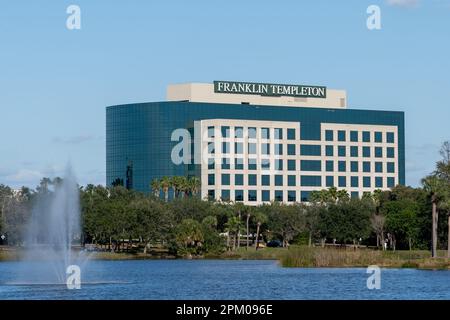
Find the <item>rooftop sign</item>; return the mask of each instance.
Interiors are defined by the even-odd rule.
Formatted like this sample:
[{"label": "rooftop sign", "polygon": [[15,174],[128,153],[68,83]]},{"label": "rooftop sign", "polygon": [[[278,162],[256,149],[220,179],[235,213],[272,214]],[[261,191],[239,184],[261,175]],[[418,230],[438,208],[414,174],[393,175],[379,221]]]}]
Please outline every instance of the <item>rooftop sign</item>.
[{"label": "rooftop sign", "polygon": [[326,86],[293,85],[279,84],[240,82],[219,81],[214,81],[214,92],[217,93],[244,94],[249,94],[265,96],[286,96],[303,97],[322,98],[326,98]]}]

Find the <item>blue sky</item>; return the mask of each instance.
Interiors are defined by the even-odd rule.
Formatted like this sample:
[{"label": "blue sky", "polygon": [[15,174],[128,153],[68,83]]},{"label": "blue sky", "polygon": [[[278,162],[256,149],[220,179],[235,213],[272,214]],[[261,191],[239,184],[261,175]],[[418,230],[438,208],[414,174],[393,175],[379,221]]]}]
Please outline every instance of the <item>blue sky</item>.
[{"label": "blue sky", "polygon": [[[450,0],[422,0],[271,1],[204,0],[192,1],[108,1],[104,0],[30,1],[0,1],[0,182],[15,187],[23,185],[34,187],[42,176],[61,176],[69,159],[81,183],[105,184],[105,105],[164,100],[166,84],[179,82],[224,80],[325,85],[330,88],[347,89],[350,108],[406,111],[406,182],[416,187],[424,175],[432,171],[442,142],[450,139]],[[81,7],[81,30],[67,30],[66,25],[66,9],[71,3]],[[381,7],[381,30],[370,31],[366,28],[367,8],[371,3]]]}]

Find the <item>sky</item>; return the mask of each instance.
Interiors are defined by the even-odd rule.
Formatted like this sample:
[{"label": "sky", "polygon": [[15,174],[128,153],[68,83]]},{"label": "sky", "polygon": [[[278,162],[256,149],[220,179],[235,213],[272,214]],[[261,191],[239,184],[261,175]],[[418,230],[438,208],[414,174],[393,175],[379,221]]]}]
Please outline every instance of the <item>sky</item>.
[{"label": "sky", "polygon": [[[35,187],[42,177],[62,176],[69,161],[81,184],[105,184],[105,107],[116,104],[165,100],[166,86],[171,83],[223,80],[322,85],[332,89],[347,89],[349,109],[404,110],[406,129],[406,184],[419,187],[421,178],[433,170],[442,142],[450,138],[450,0],[333,0],[289,1],[239,0],[145,1],[70,0],[10,1],[0,0],[0,184]],[[66,26],[67,6],[77,4],[81,10],[81,30],[69,30]],[[366,24],[369,5],[379,5],[382,29],[369,31]]]}]

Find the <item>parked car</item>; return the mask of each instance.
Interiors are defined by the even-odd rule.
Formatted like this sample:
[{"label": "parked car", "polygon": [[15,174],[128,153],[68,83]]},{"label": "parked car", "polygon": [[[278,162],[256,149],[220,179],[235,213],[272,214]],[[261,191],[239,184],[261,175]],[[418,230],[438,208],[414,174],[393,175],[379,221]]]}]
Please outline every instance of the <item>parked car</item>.
[{"label": "parked car", "polygon": [[281,241],[277,240],[272,240],[267,243],[267,247],[282,247],[282,245]]}]

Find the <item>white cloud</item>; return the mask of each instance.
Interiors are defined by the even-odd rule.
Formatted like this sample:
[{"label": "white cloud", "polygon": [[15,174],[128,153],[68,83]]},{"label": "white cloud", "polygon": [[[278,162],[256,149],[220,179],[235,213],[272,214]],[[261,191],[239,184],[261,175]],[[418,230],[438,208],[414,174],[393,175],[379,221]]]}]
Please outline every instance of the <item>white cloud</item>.
[{"label": "white cloud", "polygon": [[408,8],[417,7],[419,3],[419,0],[386,0],[387,4],[392,6],[396,6]]},{"label": "white cloud", "polygon": [[53,140],[54,143],[69,144],[78,144],[95,140],[97,138],[92,135],[86,134],[85,135],[81,135],[70,137],[65,138],[61,137],[54,137]]}]

